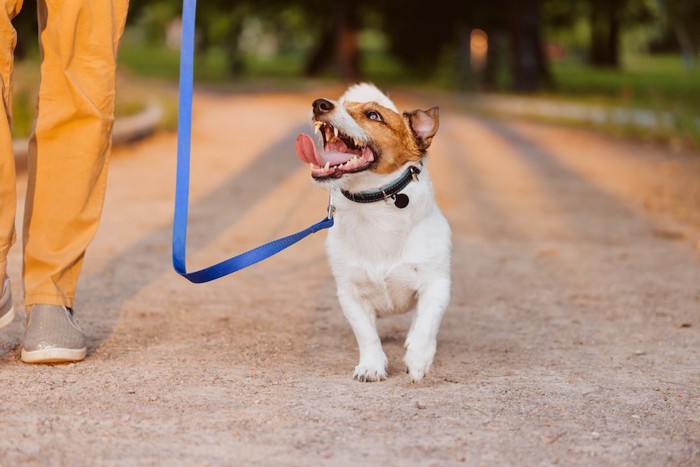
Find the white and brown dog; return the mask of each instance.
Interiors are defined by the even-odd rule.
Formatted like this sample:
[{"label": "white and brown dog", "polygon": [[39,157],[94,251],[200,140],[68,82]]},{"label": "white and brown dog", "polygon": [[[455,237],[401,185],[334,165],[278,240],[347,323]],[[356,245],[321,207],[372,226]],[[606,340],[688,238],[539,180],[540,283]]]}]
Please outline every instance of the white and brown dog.
[{"label": "white and brown dog", "polygon": [[321,148],[317,149],[310,136],[302,134],[297,137],[296,150],[299,158],[310,166],[313,179],[331,190],[331,199],[335,199],[335,224],[327,236],[327,249],[331,267],[337,283],[337,294],[344,313],[351,325],[359,346],[360,358],[353,377],[362,381],[377,381],[387,378],[387,360],[376,329],[376,317],[416,310],[406,341],[405,365],[412,381],[419,381],[429,371],[435,355],[438,330],[450,296],[450,261],[451,239],[450,228],[435,201],[431,181],[425,166],[426,151],[438,129],[439,118],[438,107],[400,114],[393,102],[373,85],[363,83],[350,87],[338,101],[318,99],[313,102],[312,122],[321,136]]}]

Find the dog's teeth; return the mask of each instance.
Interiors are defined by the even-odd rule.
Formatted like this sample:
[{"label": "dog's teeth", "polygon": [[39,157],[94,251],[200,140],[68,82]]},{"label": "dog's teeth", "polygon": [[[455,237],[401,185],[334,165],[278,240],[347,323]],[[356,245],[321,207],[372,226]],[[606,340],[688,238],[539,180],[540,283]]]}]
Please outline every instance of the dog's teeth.
[{"label": "dog's teeth", "polygon": [[315,134],[319,133],[320,129],[320,127],[324,124],[321,122],[316,122],[314,125],[314,132]]},{"label": "dog's teeth", "polygon": [[328,161],[327,161],[324,167],[324,170],[329,170],[330,166],[330,162]]},{"label": "dog's teeth", "polygon": [[339,134],[339,130],[335,127],[334,128],[334,134],[336,138],[337,138]]}]

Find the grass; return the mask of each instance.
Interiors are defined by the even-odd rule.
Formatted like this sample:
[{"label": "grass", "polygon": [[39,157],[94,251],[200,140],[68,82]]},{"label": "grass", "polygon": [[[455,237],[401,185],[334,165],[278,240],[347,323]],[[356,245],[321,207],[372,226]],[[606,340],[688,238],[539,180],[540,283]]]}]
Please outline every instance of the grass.
[{"label": "grass", "polygon": [[[13,105],[12,134],[14,138],[27,138],[31,132],[35,115],[40,79],[39,61],[35,59],[29,59],[16,64],[13,75]],[[144,109],[148,99],[152,92],[144,87],[141,79],[135,79],[127,73],[120,73],[117,79],[117,99],[115,105],[115,113],[117,117],[137,114]]]},{"label": "grass", "polygon": [[[679,56],[638,56],[627,57],[621,70],[592,68],[572,61],[557,61],[552,63],[552,72],[555,84],[549,89],[533,96],[581,102],[611,109],[616,107],[645,109],[673,115],[673,125],[655,130],[643,129],[621,124],[604,125],[605,131],[623,135],[666,141],[680,141],[700,149],[700,129],[697,122],[700,117],[700,67],[690,70],[685,68]],[[119,63],[122,87],[117,93],[117,115],[127,115],[139,111],[143,106],[145,94],[159,98],[166,109],[166,126],[174,129],[176,106],[174,85],[179,75],[179,51],[137,41],[127,33],[121,45]],[[234,85],[242,88],[260,86],[269,81],[277,87],[290,88],[303,81],[303,69],[305,57],[302,53],[290,53],[272,58],[249,56],[243,57],[245,74],[232,79],[227,69],[225,53],[218,48],[195,56],[195,81],[200,84]],[[418,85],[435,89],[454,90],[454,61],[447,55],[431,79],[417,80],[395,59],[379,50],[372,50],[362,56],[362,64],[366,79],[385,85]],[[30,130],[38,80],[38,66],[34,61],[17,67],[16,86],[13,129],[15,136],[26,136]]]},{"label": "grass", "polygon": [[[303,51],[289,52],[272,57],[260,57],[252,55],[246,55],[242,57],[245,73],[232,77],[227,69],[225,52],[215,47],[205,52],[195,51],[195,81],[199,83],[216,84],[229,83],[233,81],[245,83],[261,79],[291,81],[304,79],[303,74],[307,57]],[[119,62],[121,66],[142,77],[176,81],[179,75],[179,51],[160,46],[140,42],[127,32],[120,48]],[[368,80],[383,83],[415,84],[421,81],[407,71],[398,60],[380,51],[372,50],[362,55],[362,68]],[[321,78],[334,79],[333,75],[329,73]]]},{"label": "grass", "polygon": [[563,62],[553,64],[552,69],[555,85],[552,91],[555,95],[579,98],[598,99],[605,102],[612,100],[625,104],[633,104],[647,108],[662,107],[666,108],[685,107],[700,111],[700,66],[690,70],[684,68],[680,56],[638,56],[626,61],[622,70],[596,69],[581,65]]},{"label": "grass", "polygon": [[541,95],[554,98],[570,100],[597,105],[607,109],[622,108],[650,110],[658,114],[671,114],[673,118],[670,126],[661,126],[656,129],[647,129],[621,124],[606,125],[608,132],[645,139],[688,145],[700,149],[700,67],[686,69],[679,55],[665,55],[645,56],[637,55],[626,59],[622,70],[606,69],[597,69],[574,63],[556,62],[551,65],[555,86]]},{"label": "grass", "polygon": [[[120,48],[119,65],[142,77],[159,79],[176,82],[179,75],[179,51],[163,46],[144,43],[130,36],[127,31]],[[236,76],[236,80],[245,80],[261,78],[270,78],[289,79],[301,77],[303,73],[304,57],[299,54],[285,54],[269,59],[252,56],[243,56],[243,66],[246,71],[245,75]],[[227,60],[225,52],[221,48],[213,47],[205,52],[195,51],[194,72],[194,78],[196,82],[213,84],[230,83],[232,78],[227,67]]]},{"label": "grass", "polygon": [[13,106],[12,133],[14,137],[19,138],[27,137],[30,133],[32,128],[39,82],[39,67],[37,62],[33,61],[26,61],[16,64],[13,75]]}]

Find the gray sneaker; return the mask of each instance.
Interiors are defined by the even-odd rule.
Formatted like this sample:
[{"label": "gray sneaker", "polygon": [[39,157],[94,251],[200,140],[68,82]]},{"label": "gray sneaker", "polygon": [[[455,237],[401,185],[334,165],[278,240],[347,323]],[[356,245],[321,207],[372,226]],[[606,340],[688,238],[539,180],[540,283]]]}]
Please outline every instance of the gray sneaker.
[{"label": "gray sneaker", "polygon": [[13,302],[9,278],[5,277],[4,283],[3,283],[0,295],[0,329],[12,323],[15,315],[13,306]]},{"label": "gray sneaker", "polygon": [[22,344],[21,359],[27,363],[54,363],[79,361],[85,358],[86,354],[85,337],[82,331],[74,320],[72,310],[62,306],[48,305],[34,305],[29,313]]}]

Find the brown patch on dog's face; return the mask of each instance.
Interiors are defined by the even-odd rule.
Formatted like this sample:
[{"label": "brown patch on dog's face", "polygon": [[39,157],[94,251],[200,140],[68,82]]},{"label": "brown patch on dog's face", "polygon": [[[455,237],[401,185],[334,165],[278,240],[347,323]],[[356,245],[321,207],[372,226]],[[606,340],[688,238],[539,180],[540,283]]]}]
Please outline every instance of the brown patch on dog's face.
[{"label": "brown patch on dog's face", "polygon": [[312,122],[319,137],[320,148],[308,134],[297,135],[296,152],[299,159],[308,164],[313,178],[318,181],[338,179],[344,176],[368,171],[383,175],[392,173],[409,163],[420,161],[437,131],[439,123],[438,107],[425,111],[417,110],[400,114],[375,102],[346,102],[341,104],[322,98],[314,101]]},{"label": "brown patch on dog's face", "polygon": [[421,159],[422,153],[404,117],[390,109],[375,103],[346,103],[345,106],[348,112],[370,137],[370,144],[377,154],[378,161],[374,171],[381,174],[392,173],[408,162],[416,162]]},{"label": "brown patch on dog's face", "polygon": [[380,174],[388,174],[397,170],[407,163],[420,161],[438,129],[438,107],[425,111],[417,110],[409,113],[399,114],[390,109],[373,102],[365,103],[348,102],[344,104],[347,111],[370,137],[370,145],[376,154],[378,161],[373,170]]}]

